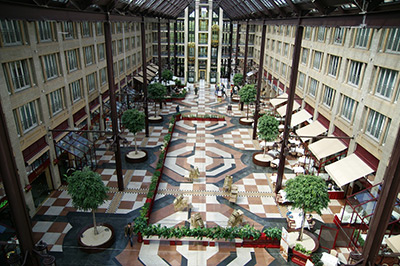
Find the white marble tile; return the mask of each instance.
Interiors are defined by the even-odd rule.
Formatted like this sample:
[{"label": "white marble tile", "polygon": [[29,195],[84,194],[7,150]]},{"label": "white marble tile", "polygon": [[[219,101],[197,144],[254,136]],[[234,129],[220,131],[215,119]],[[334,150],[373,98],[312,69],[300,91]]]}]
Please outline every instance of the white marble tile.
[{"label": "white marble tile", "polygon": [[41,241],[45,242],[50,245],[54,245],[58,239],[61,235],[61,233],[54,233],[48,232],[47,234],[46,232],[40,240],[43,240]]},{"label": "white marble tile", "polygon": [[248,201],[247,197],[240,197],[240,195],[237,199],[236,204],[240,205],[241,204],[248,205]]},{"label": "white marble tile", "polygon": [[228,264],[228,266],[246,265],[252,259],[251,254],[255,250],[252,248],[245,248],[241,247],[243,248],[238,248],[236,249],[237,257]]},{"label": "white marble tile", "polygon": [[32,231],[32,232],[36,232],[43,233],[47,232],[47,231],[51,226],[54,223],[52,222],[43,221],[39,221],[33,226]]},{"label": "white marble tile", "polygon": [[276,203],[274,197],[260,197],[262,202],[262,204],[267,205],[276,205]]},{"label": "white marble tile", "polygon": [[265,213],[265,211],[263,205],[259,205],[251,204],[249,206],[249,210],[253,213]]},{"label": "white marble tile", "polygon": [[142,182],[129,182],[127,186],[127,188],[132,189],[139,189],[141,186]]},{"label": "white marble tile", "polygon": [[242,180],[244,185],[256,185],[256,183],[254,179],[250,178],[245,178],[243,179]]},{"label": "white marble tile", "polygon": [[181,183],[180,186],[180,190],[192,191],[193,189],[193,184],[189,183]]},{"label": "white marble tile", "polygon": [[68,232],[72,227],[70,223],[68,223],[64,229],[62,233],[67,234],[65,233],[69,233]]},{"label": "white marble tile", "polygon": [[55,201],[57,198],[48,198],[43,204],[43,206],[52,206]]},{"label": "white marble tile", "polygon": [[52,252],[63,252],[62,245],[53,245],[51,249],[49,250]]},{"label": "white marble tile", "polygon": [[45,213],[44,215],[59,215],[62,211],[64,208],[65,207],[55,206],[51,206]]},{"label": "white marble tile", "polygon": [[206,203],[192,203],[193,208],[192,209],[192,213],[193,211],[196,212],[206,212]]},{"label": "white marble tile", "polygon": [[271,193],[272,191],[270,187],[266,185],[257,185],[257,188],[259,192],[264,192]]},{"label": "white marble tile", "polygon": [[124,194],[121,199],[121,201],[136,201],[137,195],[136,193],[124,193]]},{"label": "white marble tile", "polygon": [[102,175],[113,175],[115,171],[115,169],[105,169],[102,171]]}]

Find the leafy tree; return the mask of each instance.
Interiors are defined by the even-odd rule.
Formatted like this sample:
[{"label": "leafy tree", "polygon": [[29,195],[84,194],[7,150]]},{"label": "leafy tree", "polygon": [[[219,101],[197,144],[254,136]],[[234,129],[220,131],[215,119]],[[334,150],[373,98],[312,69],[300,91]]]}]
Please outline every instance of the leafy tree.
[{"label": "leafy tree", "polygon": [[167,81],[168,81],[172,80],[173,76],[173,74],[171,70],[167,69],[166,69],[162,71],[162,80],[166,82]]},{"label": "leafy tree", "polygon": [[[265,142],[274,141],[277,137],[279,133],[279,122],[275,117],[267,115],[261,116],[258,122],[258,134],[259,138],[265,141]],[[266,149],[266,144],[264,147],[264,155],[265,157]]]},{"label": "leafy tree", "polygon": [[136,133],[142,131],[145,127],[145,117],[144,113],[139,111],[136,109],[129,109],[123,113],[122,118],[121,118],[123,126],[129,130],[130,132],[134,134],[135,148],[135,154],[138,154],[136,138]]},{"label": "leafy tree", "polygon": [[243,74],[239,73],[238,73],[234,75],[233,79],[234,85],[238,87],[239,89],[241,84],[242,86],[243,81]]},{"label": "leafy tree", "polygon": [[156,117],[157,113],[157,106],[156,102],[161,102],[165,97],[167,93],[166,88],[165,86],[160,83],[156,82],[151,84],[148,86],[148,97],[153,100],[154,100],[155,104],[155,110],[154,117]]},{"label": "leafy tree", "polygon": [[104,184],[99,174],[90,170],[87,166],[80,171],[75,171],[72,175],[68,177],[68,193],[72,199],[72,204],[75,208],[80,209],[87,211],[91,210],[93,215],[94,233],[96,236],[98,233],[96,225],[95,212],[99,206],[103,204],[108,197],[107,195],[108,189]]},{"label": "leafy tree", "polygon": [[254,84],[247,84],[241,88],[239,92],[240,100],[242,102],[247,105],[247,120],[249,116],[249,105],[250,103],[255,101],[256,99],[256,90]]},{"label": "leafy tree", "polygon": [[291,202],[293,207],[301,209],[303,212],[303,217],[301,225],[301,229],[299,235],[298,240],[301,241],[303,240],[304,223],[306,215],[306,213],[316,212],[321,216],[321,210],[328,207],[329,199],[328,189],[325,181],[321,177],[310,175],[300,175],[296,177],[287,181],[285,191],[287,200]]}]

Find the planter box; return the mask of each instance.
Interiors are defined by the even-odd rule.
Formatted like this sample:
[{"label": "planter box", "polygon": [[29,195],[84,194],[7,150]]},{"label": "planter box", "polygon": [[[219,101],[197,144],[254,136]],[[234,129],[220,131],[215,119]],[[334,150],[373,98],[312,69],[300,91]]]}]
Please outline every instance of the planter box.
[{"label": "planter box", "polygon": [[296,263],[298,265],[302,266],[306,265],[306,263],[308,259],[311,260],[311,255],[307,255],[297,251],[293,249],[293,253],[292,262]]},{"label": "planter box", "polygon": [[345,197],[344,191],[328,191],[329,197],[329,199],[344,199]]}]

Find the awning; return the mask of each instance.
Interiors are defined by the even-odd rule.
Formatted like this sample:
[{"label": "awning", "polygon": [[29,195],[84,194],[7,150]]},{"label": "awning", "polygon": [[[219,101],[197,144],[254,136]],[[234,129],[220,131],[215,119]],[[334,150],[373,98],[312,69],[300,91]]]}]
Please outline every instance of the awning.
[{"label": "awning", "polygon": [[134,76],[134,79],[141,83],[143,83],[143,77],[136,76],[135,78]]},{"label": "awning", "polygon": [[[282,106],[277,109],[277,111],[281,117],[285,117],[286,116],[286,112],[287,104],[286,104]],[[301,107],[300,104],[298,104],[295,100],[294,102],[292,112],[296,110]]]},{"label": "awning", "polygon": [[303,109],[298,112],[292,115],[291,123],[291,127],[297,126],[298,125],[312,118],[312,115],[307,111],[304,109]]},{"label": "awning", "polygon": [[258,72],[258,70],[255,70],[251,71],[247,73],[247,77],[249,77],[253,75]]},{"label": "awning", "polygon": [[386,243],[391,250],[395,253],[400,253],[400,235],[395,235],[397,236],[393,236],[386,239]]},{"label": "awning", "polygon": [[344,150],[347,148],[340,140],[333,138],[324,138],[309,145],[308,148],[314,155],[318,160],[322,160],[321,159],[331,155],[335,154]]},{"label": "awning", "polygon": [[277,98],[271,99],[270,102],[273,106],[274,107],[275,107],[287,101],[288,99],[288,95],[286,93],[282,93],[284,94],[277,96]]},{"label": "awning", "polygon": [[[310,124],[295,131],[298,136],[311,136],[315,137],[326,132],[327,130],[319,121],[315,121]],[[304,142],[308,141],[312,138],[307,138],[301,137],[301,140]]]},{"label": "awning", "polygon": [[49,146],[47,146],[45,147],[39,151],[32,157],[27,161],[25,162],[29,165],[31,165],[33,163],[46,152],[49,150]]},{"label": "awning", "polygon": [[329,165],[325,166],[325,169],[330,176],[335,181],[338,186],[342,187],[347,184],[371,173],[375,171],[371,168],[354,153],[345,158],[338,161]]}]

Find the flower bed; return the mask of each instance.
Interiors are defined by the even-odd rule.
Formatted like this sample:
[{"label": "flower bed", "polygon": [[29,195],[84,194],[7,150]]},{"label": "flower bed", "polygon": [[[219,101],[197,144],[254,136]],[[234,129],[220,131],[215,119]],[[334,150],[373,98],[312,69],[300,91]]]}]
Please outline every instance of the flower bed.
[{"label": "flower bed", "polygon": [[[152,211],[160,180],[162,175],[164,163],[175,126],[176,121],[186,118],[179,113],[172,116],[170,121],[167,135],[164,137],[164,141],[156,168],[151,180],[145,203],[140,211],[140,215],[134,220],[134,231],[138,236],[138,242],[143,242],[143,236],[146,236],[145,244],[150,242],[150,237],[155,236],[165,239],[171,239],[169,244],[173,245],[180,243],[183,237],[192,237],[198,240],[205,238],[204,245],[216,245],[212,241],[225,239],[231,241],[235,240],[235,245],[238,246],[258,247],[279,248],[279,243],[281,236],[281,229],[275,227],[267,228],[261,232],[260,230],[256,229],[252,226],[248,225],[241,227],[229,227],[225,228],[220,226],[208,228],[171,227],[149,224],[150,215]],[[214,118],[225,119],[220,116]],[[212,117],[206,117],[209,119]],[[238,239],[243,241],[237,241]]]},{"label": "flower bed", "polygon": [[225,117],[224,116],[216,115],[202,115],[204,116],[198,115],[182,115],[181,118],[183,120],[188,120],[205,121],[225,121]]},{"label": "flower bed", "polygon": [[171,97],[165,98],[166,103],[167,102],[169,102],[177,100],[181,100],[185,99],[187,92],[186,88],[185,90],[184,88],[181,93],[175,93],[170,96]]}]

